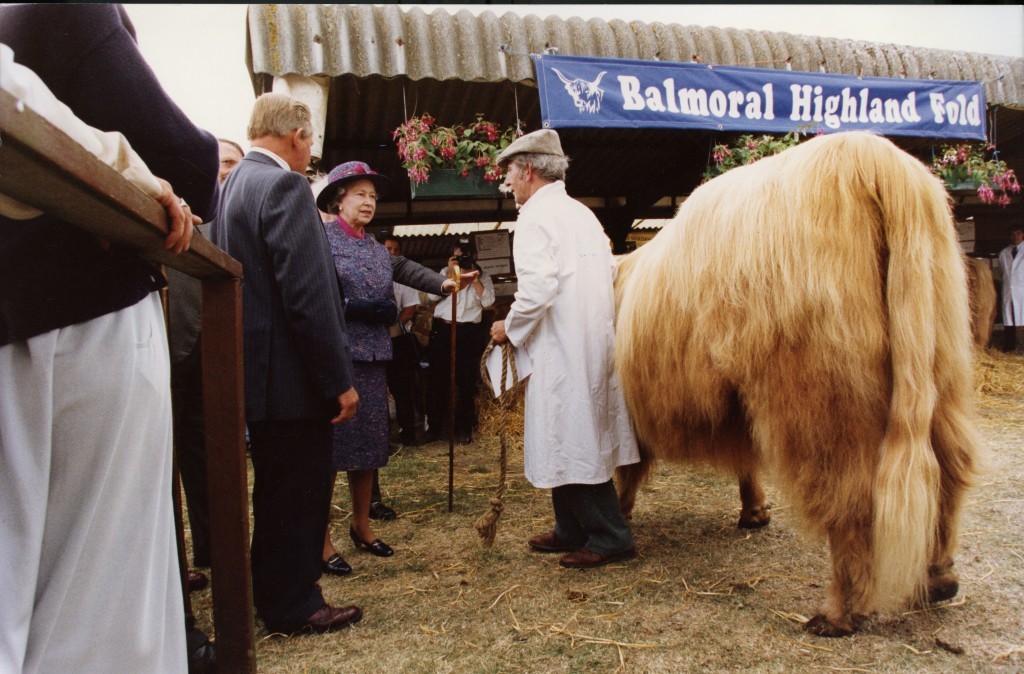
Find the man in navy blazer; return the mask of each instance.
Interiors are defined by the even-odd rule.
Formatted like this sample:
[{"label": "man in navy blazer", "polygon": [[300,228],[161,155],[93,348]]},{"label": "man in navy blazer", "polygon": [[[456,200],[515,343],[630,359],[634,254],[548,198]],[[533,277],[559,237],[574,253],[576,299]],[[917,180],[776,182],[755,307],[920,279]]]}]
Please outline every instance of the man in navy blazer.
[{"label": "man in navy blazer", "polygon": [[221,203],[211,227],[211,240],[243,264],[243,337],[246,419],[252,442],[254,525],[251,552],[254,605],[269,632],[329,631],[358,621],[362,615],[358,606],[335,608],[325,603],[319,587],[321,549],[331,501],[331,427],[354,416],[359,398],[352,384],[351,363],[343,309],[331,255],[310,188],[303,173],[310,160],[312,133],[309,108],[287,95],[269,93],[256,100],[247,132],[252,148],[224,184]]}]

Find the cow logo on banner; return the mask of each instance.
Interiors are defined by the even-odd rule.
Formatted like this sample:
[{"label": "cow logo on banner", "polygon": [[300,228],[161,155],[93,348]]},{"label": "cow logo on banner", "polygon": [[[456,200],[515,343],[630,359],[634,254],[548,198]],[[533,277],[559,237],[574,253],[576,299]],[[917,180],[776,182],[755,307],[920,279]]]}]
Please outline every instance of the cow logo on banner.
[{"label": "cow logo on banner", "polygon": [[569,79],[556,68],[551,68],[563,83],[566,91],[571,97],[579,113],[585,112],[594,114],[599,112],[604,93],[598,86],[606,71],[601,71],[593,81],[587,81],[579,78]]}]

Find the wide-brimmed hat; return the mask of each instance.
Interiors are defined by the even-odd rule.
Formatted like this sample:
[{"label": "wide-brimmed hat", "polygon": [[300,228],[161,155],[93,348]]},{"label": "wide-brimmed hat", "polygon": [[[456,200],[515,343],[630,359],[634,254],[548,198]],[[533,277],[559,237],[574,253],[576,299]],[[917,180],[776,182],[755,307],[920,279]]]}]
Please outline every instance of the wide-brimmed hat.
[{"label": "wide-brimmed hat", "polygon": [[340,188],[350,182],[362,179],[371,179],[380,197],[387,190],[391,182],[387,177],[372,170],[366,163],[358,161],[350,161],[339,165],[332,169],[327,177],[327,183],[320,192],[316,199],[317,207],[322,211],[327,212],[328,207]]},{"label": "wide-brimmed hat", "polygon": [[527,134],[515,140],[499,154],[496,161],[500,164],[510,159],[513,155],[523,153],[552,155],[564,157],[558,134],[552,129],[542,129]]}]

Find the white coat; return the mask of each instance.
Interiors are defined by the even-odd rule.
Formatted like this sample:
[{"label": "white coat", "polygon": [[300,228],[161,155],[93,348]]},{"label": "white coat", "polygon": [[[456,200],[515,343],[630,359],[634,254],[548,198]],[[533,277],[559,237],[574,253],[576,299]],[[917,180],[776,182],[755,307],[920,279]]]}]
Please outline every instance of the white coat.
[{"label": "white coat", "polygon": [[1003,249],[999,256],[999,261],[1002,272],[1002,293],[1003,325],[1009,325],[1020,326],[1024,325],[1024,243],[1021,243],[1016,258],[1012,254],[1012,245]]},{"label": "white coat", "polygon": [[608,239],[595,215],[587,208],[567,195],[561,180],[538,189],[521,208],[516,226],[513,251],[519,286],[504,325],[509,342],[526,350],[534,368],[525,388],[525,476],[537,488],[549,488],[569,484],[600,484],[610,479],[616,467],[640,461],[636,441],[621,390],[614,373],[614,304],[613,283],[616,265]]}]

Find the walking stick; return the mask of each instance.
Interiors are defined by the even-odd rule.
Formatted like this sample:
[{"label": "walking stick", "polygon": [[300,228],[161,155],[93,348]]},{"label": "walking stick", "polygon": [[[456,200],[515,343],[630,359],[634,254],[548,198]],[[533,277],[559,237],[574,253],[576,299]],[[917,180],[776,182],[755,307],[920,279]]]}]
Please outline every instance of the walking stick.
[{"label": "walking stick", "polygon": [[456,349],[457,341],[456,337],[457,329],[457,295],[460,289],[461,269],[456,263],[452,268],[455,287],[451,293],[452,303],[452,312],[450,338],[450,384],[449,407],[449,456],[448,489],[448,512],[453,512],[453,486],[454,464],[455,426],[456,391]]}]

